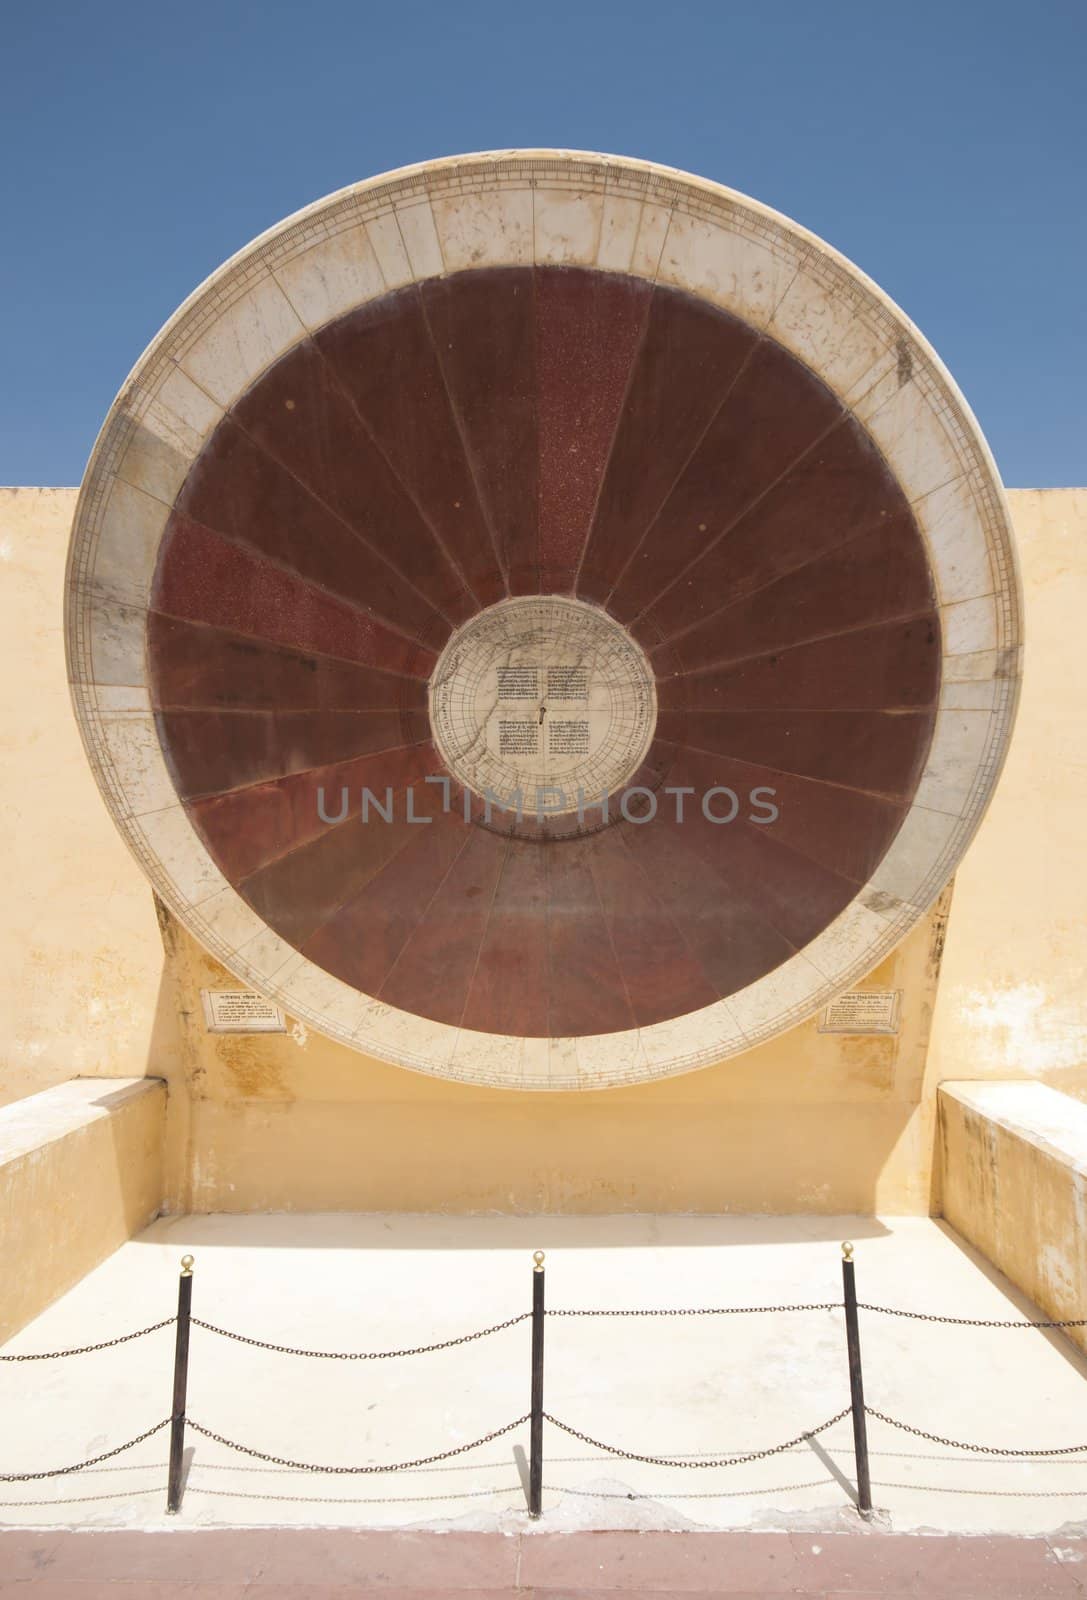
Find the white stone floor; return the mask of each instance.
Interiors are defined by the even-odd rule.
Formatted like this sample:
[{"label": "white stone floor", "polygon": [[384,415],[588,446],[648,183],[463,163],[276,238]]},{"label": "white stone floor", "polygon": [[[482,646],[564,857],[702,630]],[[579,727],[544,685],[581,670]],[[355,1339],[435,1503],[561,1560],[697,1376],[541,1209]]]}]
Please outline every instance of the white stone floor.
[{"label": "white stone floor", "polygon": [[[437,1218],[413,1216],[282,1215],[161,1218],[6,1345],[4,1354],[83,1345],[145,1325],[173,1312],[180,1255],[195,1254],[193,1315],[272,1342],[349,1351],[411,1346],[463,1334],[529,1308],[533,1248],[546,1249],[549,1306],[611,1308],[721,1306],[841,1299],[840,1240],[854,1240],[860,1300],[980,1319],[1040,1314],[940,1223],[914,1218]],[[522,1483],[528,1426],[437,1466],[377,1475],[310,1474],[249,1459],[190,1432],[182,1514],[164,1516],[168,1432],[79,1475],[0,1485],[0,1522],[14,1526],[157,1527],[285,1524],[473,1528],[834,1528],[855,1525],[851,1429],[847,1418],[817,1440],[749,1464],[693,1470],[620,1460],[546,1426],[543,1519],[528,1524]],[[696,1459],[758,1451],[818,1425],[849,1402],[843,1318],[839,1310],[730,1317],[548,1319],[546,1410],[594,1438],[644,1454]],[[466,1443],[528,1411],[530,1323],[483,1340],[402,1361],[314,1361],[258,1350],[193,1329],[188,1415],[208,1428],[274,1456],[329,1465],[405,1461]],[[862,1313],[866,1400],[895,1418],[949,1438],[1018,1449],[1087,1443],[1087,1364],[1059,1334],[942,1326]],[[102,1453],[170,1413],[173,1329],[125,1345],[59,1362],[0,1362],[0,1473],[35,1472]],[[1087,1518],[1087,1456],[1011,1462],[933,1443],[869,1422],[874,1500],[891,1528],[960,1531],[1083,1531]]]}]

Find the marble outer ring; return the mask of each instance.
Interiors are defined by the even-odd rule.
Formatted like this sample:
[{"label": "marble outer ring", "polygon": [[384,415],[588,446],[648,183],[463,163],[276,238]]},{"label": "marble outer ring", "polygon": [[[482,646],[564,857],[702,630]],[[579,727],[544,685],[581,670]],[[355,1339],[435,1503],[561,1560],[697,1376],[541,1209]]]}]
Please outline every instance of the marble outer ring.
[{"label": "marble outer ring", "polygon": [[[801,1022],[876,966],[908,932],[948,881],[984,814],[1009,746],[1021,676],[1021,594],[1010,519],[996,466],[969,407],[936,354],[900,309],[867,277],[823,241],[760,203],[714,183],[647,162],[567,150],[514,150],[448,158],[408,167],[341,190],[284,220],[226,262],[181,306],[137,363],[106,418],[84,477],[72,531],[66,583],[66,647],[73,705],[92,768],[115,822],[158,895],[224,967],[306,1025],[371,1056],[426,1073],[487,1086],[542,1090],[590,1089],[651,1080],[725,1060]],[[902,486],[924,538],[940,613],[943,657],[939,706],[929,756],[905,821],[871,879],[828,928],[784,964],[728,999],[666,1022],[624,1032],[555,1039],[485,1034],[429,1021],[366,997],[305,959],[258,918],[215,866],[177,799],[159,745],[147,688],[145,617],[158,549],[174,498],[198,453],[225,411],[267,366],[316,328],[393,288],[447,272],[532,262],[597,267],[684,289],[764,330],[818,374],[866,428]]]}]

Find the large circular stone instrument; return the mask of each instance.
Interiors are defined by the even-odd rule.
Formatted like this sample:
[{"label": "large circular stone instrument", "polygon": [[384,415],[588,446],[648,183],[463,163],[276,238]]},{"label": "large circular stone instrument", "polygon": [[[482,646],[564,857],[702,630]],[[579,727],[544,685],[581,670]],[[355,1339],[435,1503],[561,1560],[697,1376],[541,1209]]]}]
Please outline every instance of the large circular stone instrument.
[{"label": "large circular stone instrument", "polygon": [[752,200],[673,170],[611,157],[544,150],[438,160],[361,184],[293,216],[234,257],[187,301],[143,356],[108,416],[87,471],[72,536],[66,625],[73,695],[89,758],[118,825],[163,901],[229,970],[307,1023],[362,1051],[427,1073],[513,1088],[593,1088],[648,1079],[718,1061],[787,1029],[863,976],[896,945],[946,883],[983,815],[1010,738],[1020,670],[1019,599],[1011,533],[998,475],[971,413],[930,347],[880,290],[824,243]]}]

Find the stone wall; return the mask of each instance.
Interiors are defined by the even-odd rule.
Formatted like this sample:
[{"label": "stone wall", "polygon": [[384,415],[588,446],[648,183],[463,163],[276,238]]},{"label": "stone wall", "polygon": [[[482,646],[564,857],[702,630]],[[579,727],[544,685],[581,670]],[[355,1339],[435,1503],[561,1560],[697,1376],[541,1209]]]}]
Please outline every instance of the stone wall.
[{"label": "stone wall", "polygon": [[1087,848],[1083,845],[1087,813],[1087,718],[1084,714],[1085,677],[1084,618],[1087,613],[1087,489],[1015,490],[1010,495],[1025,592],[1026,663],[1017,724],[1005,770],[981,829],[958,871],[932,1039],[931,1066],[936,1078],[1030,1077],[1087,1100]]},{"label": "stone wall", "polygon": [[903,991],[900,1030],[895,1038],[825,1034],[816,1019],[736,1060],[656,1084],[580,1095],[529,1095],[471,1088],[386,1066],[294,1026],[281,1036],[210,1035],[204,1026],[199,990],[234,984],[164,911],[159,930],[151,891],[113,829],[89,773],[66,696],[61,629],[63,570],[74,491],[0,490],[0,558],[8,569],[0,603],[15,666],[4,682],[0,722],[8,758],[0,769],[8,898],[0,979],[7,1030],[0,1052],[0,1104],[79,1075],[155,1075],[170,1084],[165,1202],[173,1210],[336,1209],[550,1212],[681,1211],[925,1212],[934,1207],[935,1085],[940,1076],[1024,1075],[1074,1088],[1082,1084],[1082,940],[1087,865],[1074,833],[1085,787],[1085,735],[1077,724],[1078,680],[1068,666],[1087,577],[1087,491],[1013,493],[1027,594],[1028,665],[1022,712],[1005,781],[957,880],[939,1003],[935,986],[945,939],[947,895],[866,985]]}]

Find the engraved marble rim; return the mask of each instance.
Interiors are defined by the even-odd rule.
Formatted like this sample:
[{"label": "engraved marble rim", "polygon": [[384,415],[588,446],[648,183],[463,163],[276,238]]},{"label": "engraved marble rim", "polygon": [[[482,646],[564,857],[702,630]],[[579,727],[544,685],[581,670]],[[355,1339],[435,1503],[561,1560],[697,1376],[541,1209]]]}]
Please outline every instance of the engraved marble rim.
[{"label": "engraved marble rim", "polygon": [[[398,170],[341,190],[288,218],[235,255],[188,298],[141,357],[106,418],[84,477],[72,532],[67,573],[66,648],[74,708],[92,768],[114,820],[161,899],[228,970],[305,1023],[357,1050],[412,1069],[470,1083],[535,1090],[600,1088],[659,1078],[721,1061],[802,1022],[871,971],[903,938],[948,881],[982,818],[1006,757],[1021,675],[1021,599],[1013,536],[1000,478],[978,424],[940,359],[900,309],[865,275],[819,238],[757,202],[715,183],[645,161],[573,151],[512,150],[446,158]],[[825,930],[783,965],[727,999],[664,1023],[617,1033],[551,1040],[479,1033],[429,1021],[366,997],[307,960],[259,920],[215,865],[176,797],[159,744],[147,689],[145,619],[158,548],[176,491],[224,412],[264,370],[316,328],[393,288],[448,272],[533,263],[595,267],[679,288],[741,317],[780,343],[820,376],[871,434],[909,499],[926,547],[942,623],[942,689],[932,745],[906,820],[867,885]]]},{"label": "engraved marble rim", "polygon": [[[434,744],[453,777],[480,799],[503,802],[520,789],[526,813],[546,805],[550,815],[576,814],[581,799],[588,807],[620,791],[636,774],[649,749],[656,727],[656,692],[653,671],[644,652],[625,627],[599,606],[567,596],[546,594],[509,597],[479,611],[453,632],[441,653],[428,685],[428,707]],[[527,628],[535,633],[565,612],[567,626],[580,631],[592,643],[579,645],[579,650],[621,652],[623,671],[607,674],[604,684],[612,713],[604,744],[616,748],[597,752],[586,762],[566,761],[569,772],[502,775],[499,760],[484,767],[482,784],[480,763],[465,761],[466,742],[478,748],[481,726],[474,708],[464,705],[466,654],[471,664],[469,677],[475,684],[481,675],[480,655],[491,653],[504,635],[511,641]],[[615,715],[616,700],[636,696],[641,689],[641,711],[626,729]],[[518,714],[517,702],[510,703],[510,716]]]}]

